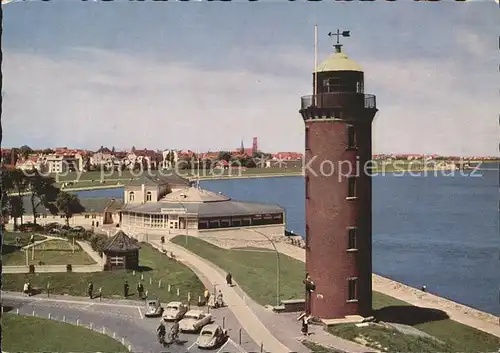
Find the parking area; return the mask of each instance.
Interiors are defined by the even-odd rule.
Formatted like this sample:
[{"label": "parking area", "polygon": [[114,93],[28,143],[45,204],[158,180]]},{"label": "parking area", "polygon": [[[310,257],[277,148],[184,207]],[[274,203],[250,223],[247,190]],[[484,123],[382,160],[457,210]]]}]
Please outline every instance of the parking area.
[{"label": "parking area", "polygon": [[[133,352],[150,352],[154,353],[167,352],[202,352],[195,343],[199,334],[193,333],[180,333],[180,344],[173,344],[168,347],[162,347],[157,340],[156,330],[161,318],[144,318],[144,307],[129,305],[102,303],[98,301],[90,302],[77,302],[69,300],[51,300],[47,298],[35,298],[31,297],[11,299],[3,297],[2,303],[6,312],[11,312],[23,315],[35,315],[41,317],[49,318],[69,323],[83,325],[111,335],[116,334],[117,337],[123,337],[127,343],[131,344]],[[213,322],[227,330],[230,338],[222,347],[218,347],[211,351],[221,353],[225,352],[230,353],[260,352],[259,347],[240,326],[237,320],[228,307],[210,310]],[[168,331],[171,324],[167,324]]]}]

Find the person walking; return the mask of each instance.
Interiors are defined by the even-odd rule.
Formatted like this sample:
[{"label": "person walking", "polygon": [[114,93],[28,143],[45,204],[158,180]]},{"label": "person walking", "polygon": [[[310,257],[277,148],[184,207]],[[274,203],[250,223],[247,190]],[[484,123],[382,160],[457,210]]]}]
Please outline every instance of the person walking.
[{"label": "person walking", "polygon": [[144,287],[142,283],[143,282],[139,282],[137,285],[137,290],[139,298],[141,299],[145,298],[143,296],[144,291]]},{"label": "person walking", "polygon": [[305,312],[302,316],[301,320],[302,328],[301,326],[301,331],[304,336],[308,336],[308,330],[309,318]]},{"label": "person walking", "polygon": [[29,296],[29,287],[28,282],[25,282],[23,288],[23,292],[25,296]]},{"label": "person walking", "polygon": [[209,306],[208,305],[210,297],[210,293],[208,289],[206,287],[204,293],[205,305]]},{"label": "person walking", "polygon": [[231,273],[227,273],[226,279],[227,285],[232,286],[232,277]]},{"label": "person walking", "polygon": [[88,295],[90,299],[93,299],[93,284],[91,280],[88,285]]},{"label": "person walking", "polygon": [[129,286],[128,281],[125,281],[124,286],[124,297],[127,298],[129,293]]}]

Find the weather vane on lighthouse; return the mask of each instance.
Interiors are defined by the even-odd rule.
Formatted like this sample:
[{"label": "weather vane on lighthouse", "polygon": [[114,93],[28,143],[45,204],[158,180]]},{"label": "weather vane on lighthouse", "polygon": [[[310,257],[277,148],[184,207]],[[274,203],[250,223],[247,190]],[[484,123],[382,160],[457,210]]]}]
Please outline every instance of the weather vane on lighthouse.
[{"label": "weather vane on lighthouse", "polygon": [[340,40],[339,42],[341,36],[344,37],[350,37],[350,31],[345,31],[345,30],[341,32],[338,28],[336,33],[329,32],[328,35],[329,37],[336,36],[336,44],[333,46],[336,48],[337,52],[340,52],[341,50],[342,44],[340,44]]}]

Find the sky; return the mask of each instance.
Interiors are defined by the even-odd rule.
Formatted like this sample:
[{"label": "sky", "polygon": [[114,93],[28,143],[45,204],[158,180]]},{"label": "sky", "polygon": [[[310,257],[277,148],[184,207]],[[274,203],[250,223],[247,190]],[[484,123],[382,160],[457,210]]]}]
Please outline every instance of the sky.
[{"label": "sky", "polygon": [[435,153],[445,155],[498,155],[499,131],[498,38],[500,27],[498,4],[492,1],[421,3],[407,2],[290,2],[277,0],[226,3],[210,2],[84,2],[73,0],[54,0],[49,2],[14,2],[3,6],[3,115],[3,148],[28,145],[33,148],[60,147],[97,149],[102,145],[118,149],[190,149],[196,151],[235,149],[244,141],[245,147],[251,147],[253,136],[258,137],[260,149],[269,152],[304,151],[304,123],[299,113],[301,96],[312,94],[314,59],[314,24],[318,25],[320,62],[333,52],[332,41],[326,34],[338,28],[351,31],[351,37],[342,39],[345,53],[365,70],[365,93],[376,94],[379,111],[373,123],[373,153]]}]

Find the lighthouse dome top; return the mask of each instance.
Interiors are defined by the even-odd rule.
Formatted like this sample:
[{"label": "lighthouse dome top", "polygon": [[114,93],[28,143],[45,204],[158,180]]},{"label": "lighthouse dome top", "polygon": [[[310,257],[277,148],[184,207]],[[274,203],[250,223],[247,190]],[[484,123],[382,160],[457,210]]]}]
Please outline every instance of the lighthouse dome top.
[{"label": "lighthouse dome top", "polygon": [[341,51],[340,47],[336,48],[336,52],[331,55],[325,60],[318,65],[315,72],[320,72],[343,71],[354,71],[363,72],[361,66],[354,61],[349,58],[345,53]]}]

